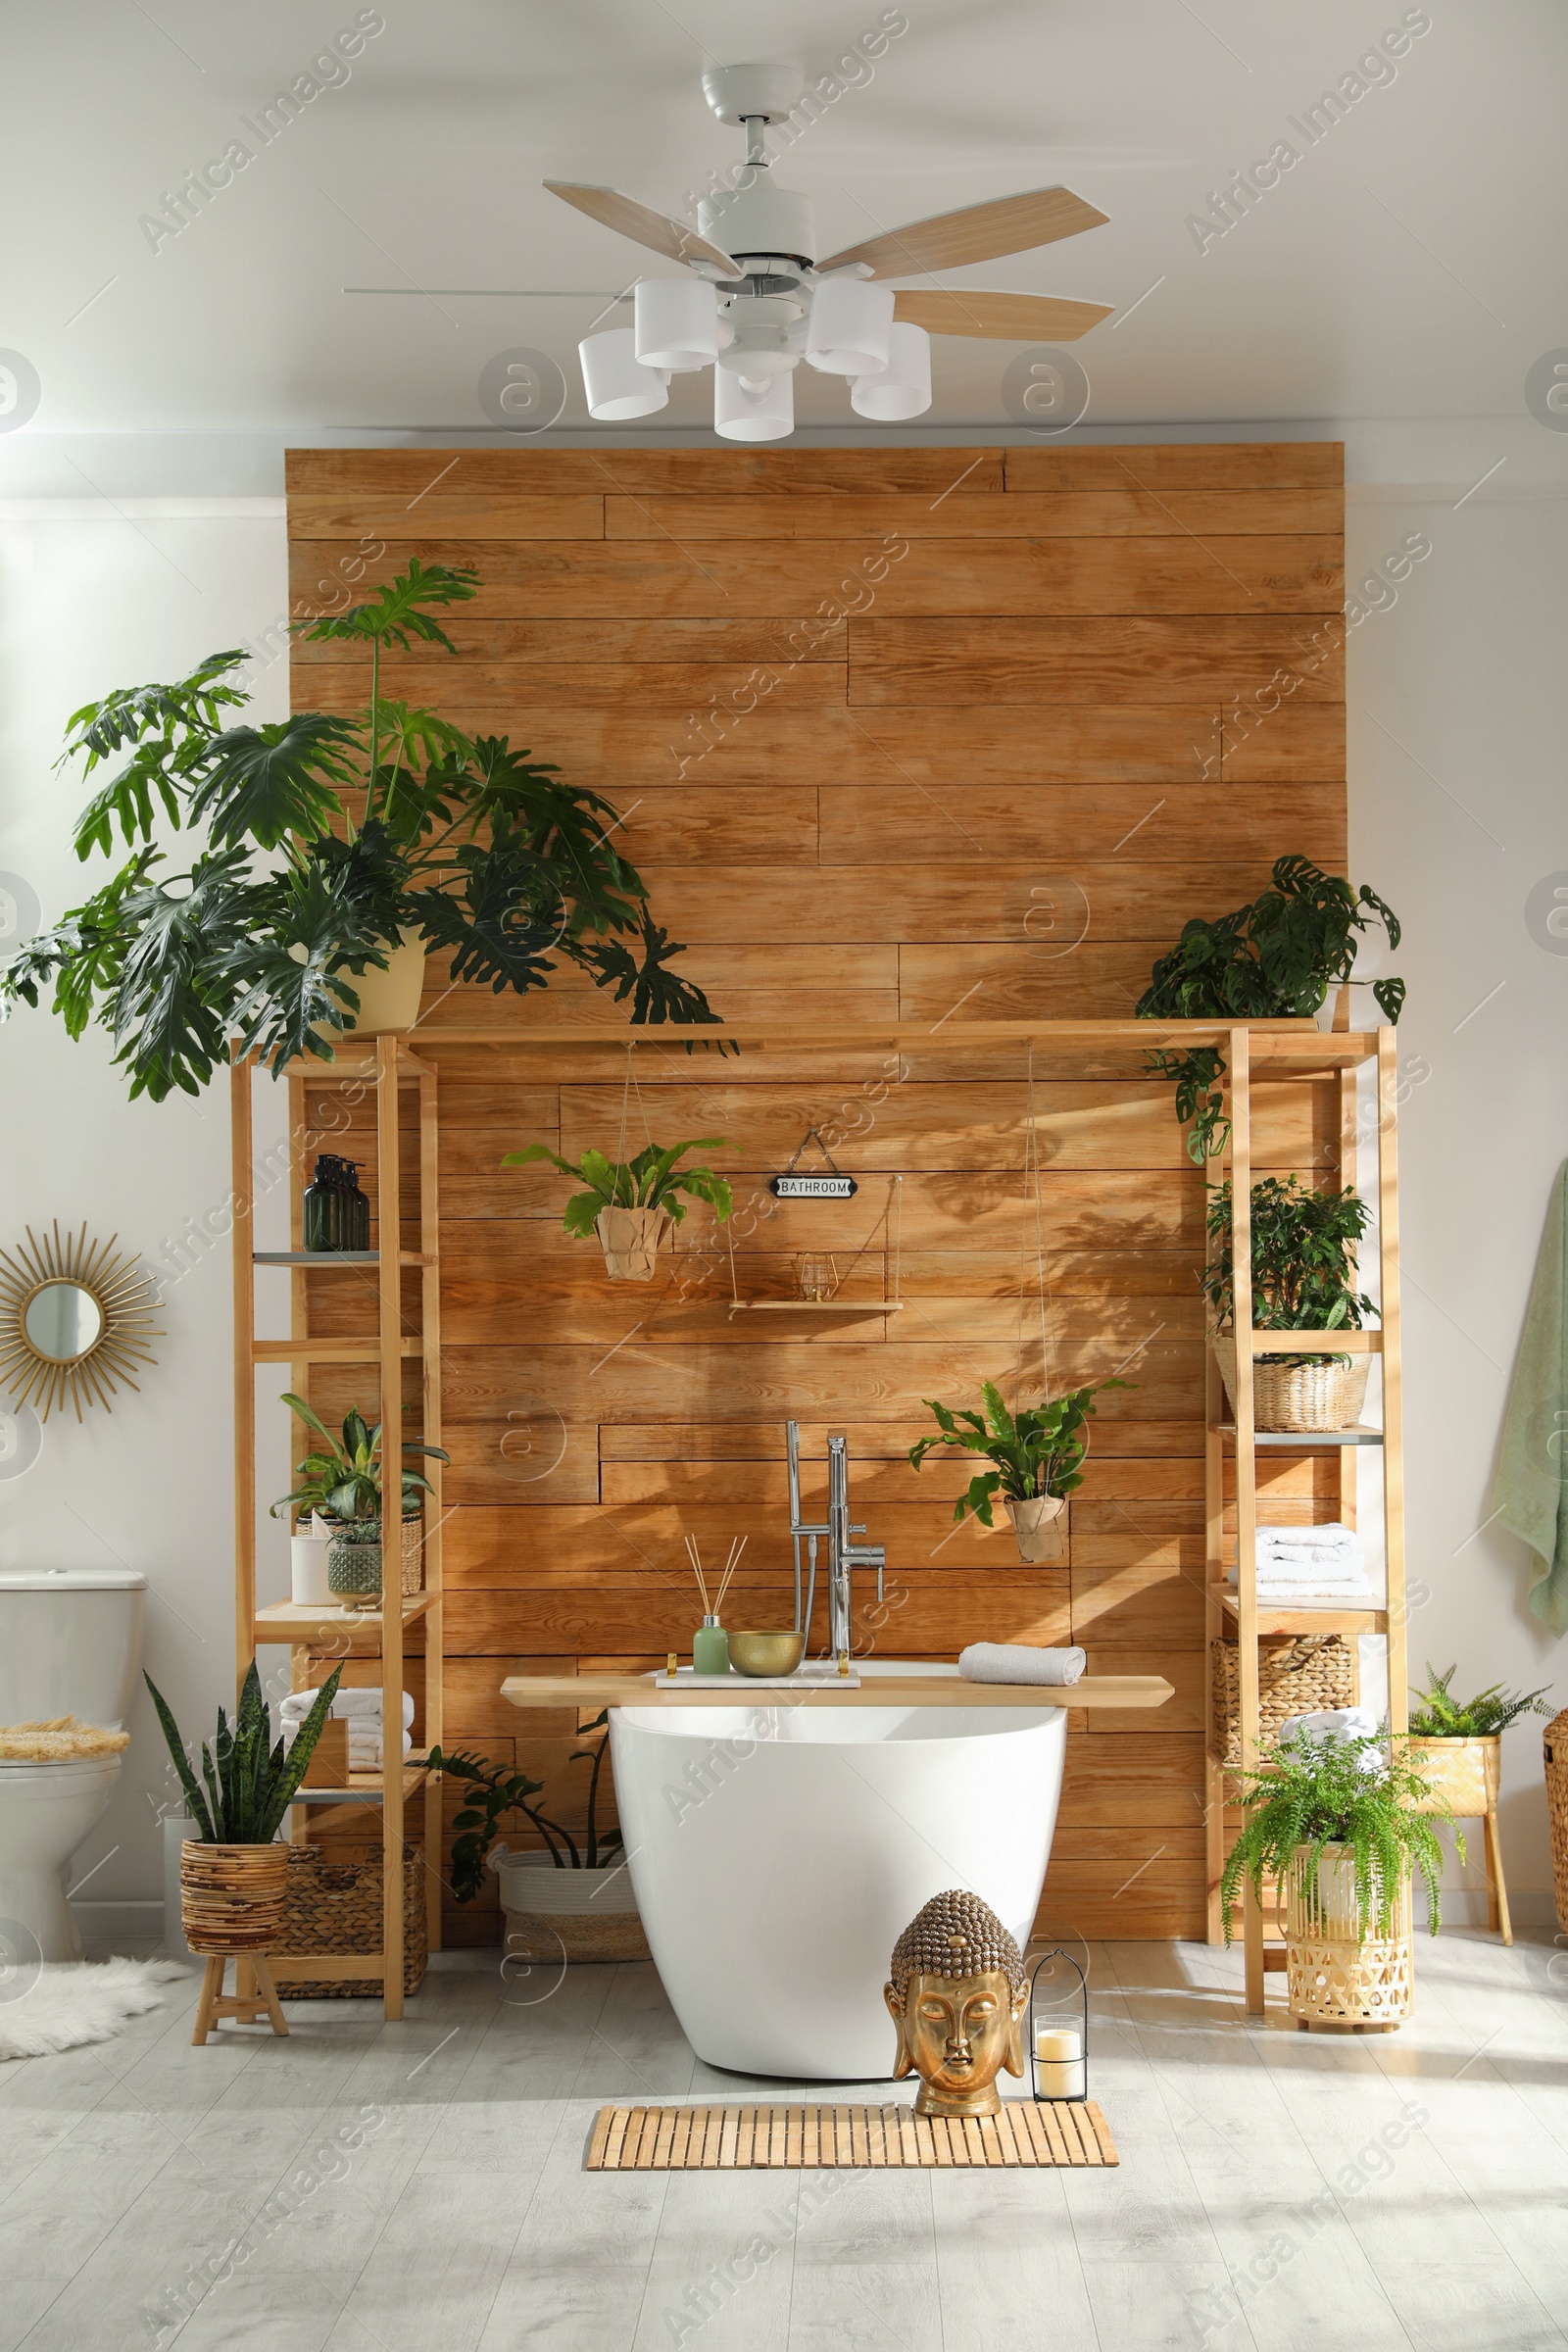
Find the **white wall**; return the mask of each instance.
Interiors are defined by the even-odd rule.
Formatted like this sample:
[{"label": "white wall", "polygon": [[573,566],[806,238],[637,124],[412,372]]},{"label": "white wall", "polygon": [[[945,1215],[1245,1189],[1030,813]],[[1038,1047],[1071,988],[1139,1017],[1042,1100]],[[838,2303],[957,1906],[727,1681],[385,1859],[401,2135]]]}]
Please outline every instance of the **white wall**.
[{"label": "white wall", "polygon": [[[1568,1092],[1561,1083],[1568,965],[1529,938],[1523,905],[1539,875],[1568,866],[1560,748],[1568,737],[1568,670],[1559,646],[1568,591],[1562,440],[1530,425],[1377,423],[1348,428],[1352,579],[1420,528],[1434,552],[1350,639],[1351,872],[1387,895],[1407,925],[1396,964],[1411,988],[1399,1041],[1411,1079],[1401,1140],[1410,1579],[1419,1595],[1409,1630],[1411,1665],[1458,1663],[1460,1685],[1551,1682],[1568,1705],[1568,1656],[1526,1612],[1524,1549],[1488,1521],[1498,1428],[1550,1181],[1568,1150]],[[13,500],[0,510],[0,869],[23,876],[51,918],[91,879],[67,847],[79,785],[49,775],[66,712],[113,685],[171,675],[212,649],[265,632],[285,603],[281,501],[163,498],[105,507]],[[0,1563],[69,1564],[119,1556],[150,1575],[148,1664],[184,1721],[206,1720],[229,1682],[231,1650],[230,1338],[227,1250],[221,1246],[168,1291],[159,1366],[114,1415],[50,1421],[39,1461],[23,1479],[0,1478]],[[161,1107],[127,1103],[98,1032],[74,1049],[54,1021],[24,1013],[0,1037],[0,1243],[39,1219],[76,1220],[159,1259],[187,1219],[223,1206],[229,1191],[226,1104],[220,1092]],[[164,1792],[163,1759],[143,1704],[116,1806],[80,1860],[100,1897],[156,1897],[162,1879],[152,1802]],[[1552,1913],[1537,1718],[1506,1742],[1503,1830],[1518,1916],[1546,1922]],[[266,1415],[262,1494],[281,1493],[286,1460],[276,1415]],[[261,716],[286,709],[281,663],[258,672]],[[281,1590],[283,1551],[271,1529],[263,1592]],[[1503,474],[1454,508],[1503,446],[1511,453]]]},{"label": "white wall", "polygon": [[[99,855],[82,866],[70,848],[72,820],[87,796],[77,771],[52,776],[67,714],[112,688],[176,675],[207,654],[260,634],[285,605],[285,547],[281,500],[176,501],[122,501],[122,517],[86,504],[9,502],[0,513],[0,871],[20,879],[51,921],[113,870]],[[156,1365],[112,1409],[51,1415],[36,1461],[19,1478],[0,1457],[0,1565],[80,1566],[119,1559],[149,1577],[146,1664],[185,1726],[212,1728],[217,1702],[232,1691],[232,1461],[230,1255],[224,1239],[173,1259],[190,1270],[165,1285]],[[221,1081],[201,1098],[130,1102],[101,1029],[73,1045],[57,1019],[23,1009],[0,1033],[0,1247],[58,1220],[135,1250],[156,1270],[188,1222],[224,1229],[230,1185],[227,1092]],[[132,1740],[112,1808],[77,1860],[89,1901],[160,1897],[163,1844],[154,1808],[169,1794],[161,1738],[144,1692],[132,1716]],[[286,713],[286,676],[282,662],[257,673],[257,715]],[[285,1469],[274,1427],[269,1477]]]}]

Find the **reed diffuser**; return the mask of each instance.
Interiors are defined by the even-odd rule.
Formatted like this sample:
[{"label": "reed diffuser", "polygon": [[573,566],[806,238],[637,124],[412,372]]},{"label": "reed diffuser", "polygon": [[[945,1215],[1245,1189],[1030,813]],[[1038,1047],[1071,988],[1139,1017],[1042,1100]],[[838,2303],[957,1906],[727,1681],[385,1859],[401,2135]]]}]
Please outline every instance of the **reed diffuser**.
[{"label": "reed diffuser", "polygon": [[728,1637],[721,1625],[719,1611],[745,1546],[747,1538],[732,1541],[724,1570],[710,1598],[697,1543],[690,1535],[684,1539],[702,1601],[703,1619],[693,1638],[693,1671],[700,1675],[726,1675],[730,1670]]}]

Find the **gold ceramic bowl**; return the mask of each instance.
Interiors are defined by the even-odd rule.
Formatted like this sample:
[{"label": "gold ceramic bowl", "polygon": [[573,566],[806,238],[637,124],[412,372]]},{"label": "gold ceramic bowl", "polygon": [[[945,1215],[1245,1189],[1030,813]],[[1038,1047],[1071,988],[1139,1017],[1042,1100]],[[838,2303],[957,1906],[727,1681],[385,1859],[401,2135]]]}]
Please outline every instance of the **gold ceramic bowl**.
[{"label": "gold ceramic bowl", "polygon": [[805,1646],[805,1634],[795,1632],[732,1632],[729,1636],[729,1654],[731,1667],[743,1675],[755,1677],[777,1677],[791,1675],[800,1666]]}]

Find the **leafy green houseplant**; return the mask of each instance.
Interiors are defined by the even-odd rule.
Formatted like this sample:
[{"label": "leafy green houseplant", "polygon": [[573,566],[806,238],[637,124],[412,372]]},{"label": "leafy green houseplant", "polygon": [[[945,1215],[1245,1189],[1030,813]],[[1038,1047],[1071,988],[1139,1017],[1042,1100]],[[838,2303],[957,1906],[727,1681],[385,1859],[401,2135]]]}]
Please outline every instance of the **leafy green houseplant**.
[{"label": "leafy green houseplant", "polygon": [[[1400,943],[1399,921],[1375,891],[1325,873],[1304,856],[1288,855],[1275,861],[1270,887],[1253,902],[1214,919],[1194,918],[1185,925],[1175,946],[1153,963],[1150,986],[1135,1004],[1135,1016],[1153,1019],[1269,1019],[1315,1016],[1329,989],[1350,977],[1361,935],[1379,922],[1393,950]],[[1191,1127],[1186,1150],[1199,1166],[1222,1150],[1229,1132],[1219,1083],[1226,1065],[1217,1048],[1151,1052],[1147,1065],[1151,1073],[1175,1081],[1177,1116]],[[1402,980],[1390,975],[1373,982],[1373,997],[1390,1021],[1396,1021],[1406,994]]]},{"label": "leafy green houseplant", "polygon": [[[353,717],[310,711],[260,726],[227,722],[249,698],[235,680],[244,653],[217,652],[181,681],[118,691],[74,712],[60,766],[82,755],[85,774],[127,755],[76,819],[77,857],[111,853],[116,825],[132,854],[104,887],[20,950],[0,975],[0,1016],[53,981],[53,1005],[74,1038],[95,1018],[112,1033],[133,1095],[197,1094],[229,1054],[257,1053],[274,1071],[303,1054],[333,1059],[333,1044],[356,1025],[366,970],[386,971],[403,942],[449,955],[453,979],[524,995],[547,984],[563,956],[630,1004],[634,1024],[714,1022],[705,996],[668,967],[680,950],[651,918],[644,882],[614,843],[615,808],[501,737],[471,737],[433,711],[381,694],[383,650],[454,646],[433,614],[477,593],[475,572],[413,560],[402,573],[346,612],[297,625],[307,637],[368,653],[368,705]],[[184,871],[168,873],[158,825],[201,843]]]},{"label": "leafy green houseplant", "polygon": [[200,1785],[172,1711],[150,1676],[144,1675],[190,1814],[205,1844],[270,1846],[306,1773],[336,1694],[343,1667],[334,1667],[285,1754],[282,1739],[271,1742],[270,1709],[263,1695],[254,1658],[246,1675],[232,1726],[220,1705],[215,1740],[202,1743]]},{"label": "leafy green houseplant", "polygon": [[[1251,1325],[1254,1330],[1356,1330],[1377,1308],[1371,1298],[1355,1289],[1355,1250],[1367,1231],[1369,1210],[1353,1190],[1315,1192],[1294,1176],[1259,1180],[1250,1191]],[[1370,1358],[1311,1351],[1259,1358],[1253,1369],[1255,1426],[1262,1428],[1347,1426],[1361,1409]],[[1230,1179],[1210,1193],[1206,1220],[1211,1253],[1198,1277],[1211,1316],[1211,1340],[1233,1404],[1236,1386],[1235,1292]],[[1340,1419],[1301,1418],[1326,1412]],[[1310,1376],[1308,1396],[1298,1376]]]},{"label": "leafy green houseplant", "polygon": [[544,1160],[586,1187],[567,1200],[563,1221],[566,1232],[577,1237],[599,1236],[611,1279],[646,1281],[653,1278],[658,1251],[688,1213],[681,1192],[711,1206],[719,1223],[731,1214],[732,1199],[730,1184],[708,1166],[677,1166],[688,1152],[735,1149],[725,1138],[706,1138],[662,1148],[651,1143],[630,1162],[612,1161],[601,1152],[589,1151],[574,1164],[539,1143],[507,1154],[501,1164],[508,1168]]},{"label": "leafy green houseplant", "polygon": [[[431,1747],[427,1767],[462,1785],[465,1801],[453,1821],[451,1891],[459,1902],[471,1902],[483,1886],[486,1863],[500,1828],[510,1814],[521,1813],[540,1835],[557,1870],[598,1871],[609,1868],[624,1844],[618,1827],[600,1832],[597,1825],[599,1784],[607,1747],[607,1738],[574,1751],[569,1762],[589,1762],[584,1843],[580,1848],[567,1830],[544,1816],[530,1801],[545,1786],[521,1771],[508,1772],[479,1754]],[[608,1731],[608,1710],[603,1710],[578,1736]]]},{"label": "leafy green houseplant", "polygon": [[1097,1410],[1093,1398],[1107,1390],[1135,1385],[1114,1378],[1080,1388],[1012,1414],[993,1382],[981,1384],[985,1416],[925,1399],[940,1427],[911,1447],[908,1461],[917,1472],[933,1447],[955,1447],[989,1459],[994,1467],[975,1476],[955,1506],[956,1522],[971,1512],[986,1528],[994,1526],[993,1497],[1001,1494],[1012,1521],[1021,1558],[1032,1562],[1050,1555],[1049,1524],[1059,1514],[1063,1499],[1083,1482],[1080,1466],[1089,1448],[1088,1423]]},{"label": "leafy green houseplant", "polygon": [[[1233,1934],[1232,1913],[1246,1883],[1261,1904],[1266,1876],[1278,1881],[1284,1896],[1291,2013],[1331,2022],[1397,2023],[1409,2009],[1409,1884],[1418,1873],[1428,1892],[1430,1933],[1441,1926],[1441,1846],[1431,1817],[1449,1818],[1420,1771],[1382,1734],[1319,1746],[1302,1731],[1243,1784],[1244,1825],[1225,1862],[1219,1893],[1227,1942]],[[1464,1857],[1463,1835],[1453,1831],[1456,1851]]]},{"label": "leafy green houseplant", "polygon": [[1428,1664],[1426,1689],[1414,1692],[1407,1751],[1410,1762],[1423,1774],[1435,1802],[1456,1817],[1482,1819],[1487,1859],[1489,1920],[1507,1944],[1512,1942],[1497,1818],[1500,1783],[1502,1732],[1528,1712],[1549,1717],[1553,1711],[1544,1689],[1530,1693],[1506,1692],[1500,1685],[1489,1687],[1467,1701],[1455,1701],[1449,1692],[1455,1666],[1438,1675]]},{"label": "leafy green houseplant", "polygon": [[1527,1694],[1505,1691],[1501,1685],[1491,1686],[1466,1702],[1454,1701],[1449,1692],[1455,1665],[1438,1675],[1428,1663],[1426,1688],[1410,1692],[1416,1703],[1409,1719],[1411,1739],[1460,1740],[1494,1739],[1527,1711],[1549,1717],[1554,1712],[1545,1695],[1549,1686]]},{"label": "leafy green houseplant", "polygon": [[[290,1507],[340,1522],[379,1522],[382,1506],[381,1423],[370,1427],[353,1406],[345,1416],[339,1443],[305,1399],[286,1392],[279,1397],[321,1441],[295,1469],[302,1483],[270,1506],[271,1517]],[[434,1491],[425,1476],[405,1465],[402,1475],[402,1513],[406,1517],[419,1514],[421,1494]],[[443,1449],[407,1440],[402,1450],[449,1463],[450,1457]]]}]

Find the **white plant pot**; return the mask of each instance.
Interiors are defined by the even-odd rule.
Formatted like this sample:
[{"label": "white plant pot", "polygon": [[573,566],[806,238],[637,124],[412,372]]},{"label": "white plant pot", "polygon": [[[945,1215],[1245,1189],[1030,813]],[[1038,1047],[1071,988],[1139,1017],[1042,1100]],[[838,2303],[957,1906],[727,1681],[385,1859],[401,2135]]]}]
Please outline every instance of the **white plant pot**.
[{"label": "white plant pot", "polygon": [[329,1542],[325,1536],[312,1532],[292,1535],[290,1542],[291,1575],[291,1599],[296,1606],[329,1606],[333,1600],[327,1581],[327,1556]]}]

